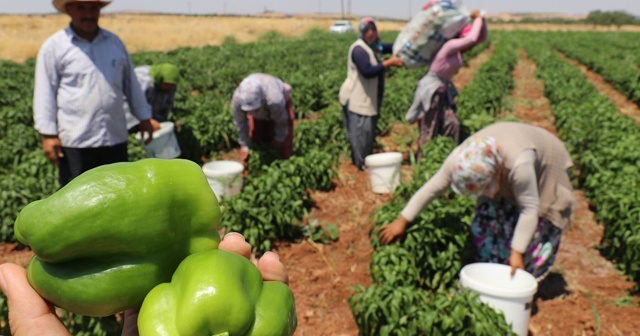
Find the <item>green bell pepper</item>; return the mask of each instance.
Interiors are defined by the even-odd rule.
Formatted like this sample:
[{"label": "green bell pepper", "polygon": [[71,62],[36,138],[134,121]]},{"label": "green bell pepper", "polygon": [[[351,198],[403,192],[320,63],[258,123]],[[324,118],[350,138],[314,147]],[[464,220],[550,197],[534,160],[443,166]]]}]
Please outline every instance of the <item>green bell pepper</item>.
[{"label": "green bell pepper", "polygon": [[260,271],[247,259],[235,253],[222,250],[210,250],[188,256],[179,266],[173,276],[171,282],[158,285],[146,297],[140,310],[138,318],[138,328],[141,336],[158,335],[184,336],[239,335],[267,335],[271,336],[292,335],[297,327],[297,318],[294,297],[289,287],[285,283],[274,281],[263,281]]},{"label": "green bell pepper", "polygon": [[15,237],[22,243],[31,247],[35,255],[28,267],[28,279],[33,288],[43,297],[54,305],[81,315],[94,316],[106,316],[141,305],[146,294],[157,285],[168,281],[182,260],[193,253],[217,248],[221,238],[217,231],[221,221],[221,211],[217,200],[200,166],[189,160],[144,159],[136,162],[117,163],[98,167],[83,173],[48,198],[30,203],[20,213],[14,225]]}]

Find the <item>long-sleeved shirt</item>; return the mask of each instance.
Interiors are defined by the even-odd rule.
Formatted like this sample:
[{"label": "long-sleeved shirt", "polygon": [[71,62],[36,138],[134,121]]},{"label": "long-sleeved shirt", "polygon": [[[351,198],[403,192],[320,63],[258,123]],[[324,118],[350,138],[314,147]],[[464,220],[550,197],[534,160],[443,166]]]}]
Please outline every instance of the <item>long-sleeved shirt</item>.
[{"label": "long-sleeved shirt", "polygon": [[[357,46],[353,48],[351,57],[359,72],[366,78],[371,78],[378,77],[378,105],[382,105],[382,100],[384,96],[385,83],[384,78],[385,70],[384,66],[381,62],[375,65],[371,63],[369,53],[361,46]],[[381,53],[384,54],[389,54],[393,52],[393,45],[388,43],[383,43]]]},{"label": "long-sleeved shirt", "polygon": [[[476,136],[492,136],[503,149],[504,166],[499,185],[499,189],[493,198],[504,198],[518,206],[520,213],[511,243],[514,250],[524,252],[537,226],[539,217],[545,218],[561,229],[566,228],[575,202],[570,181],[566,171],[572,164],[569,154],[561,141],[553,135],[541,128],[521,123],[509,122],[500,122],[486,127],[473,135]],[[420,211],[446,190],[451,184],[451,175],[458,150],[456,149],[448,157],[437,173],[414,194],[400,214],[409,221],[413,221]],[[489,198],[482,196],[477,202],[486,202]]]},{"label": "long-sleeved shirt", "polygon": [[[143,65],[135,68],[134,70],[136,77],[141,89],[144,93],[147,101],[151,106],[152,112],[152,118],[159,122],[163,122],[168,120],[168,116],[174,104],[174,100],[177,87],[175,86],[169,90],[161,90],[155,87],[153,80],[150,74],[150,65]],[[128,104],[125,104],[125,110],[127,117],[128,130],[137,125],[140,122],[130,112]]]},{"label": "long-sleeved shirt", "polygon": [[134,115],[141,121],[151,118],[151,111],[142,91],[136,81],[130,56],[121,40],[111,32],[101,29],[92,42],[78,36],[70,26],[50,37],[43,45],[38,54],[35,73],[34,108],[35,129],[43,135],[57,135],[63,147],[80,148],[93,148],[117,145],[127,141],[128,135],[124,107],[124,99],[128,102]]},{"label": "long-sleeved shirt", "polygon": [[[287,95],[285,92],[285,83],[278,78],[267,74],[257,73],[249,75],[259,81],[264,96],[263,105],[257,110],[250,113],[255,120],[272,120],[274,123],[274,141],[283,142],[288,133],[289,113],[287,109]],[[249,136],[249,131],[247,113],[241,109],[241,102],[239,98],[239,92],[237,88],[233,95],[231,106],[232,105],[234,121],[238,134],[238,141],[241,146],[251,147],[251,140]]]},{"label": "long-sleeved shirt", "polygon": [[452,39],[444,43],[433,59],[430,65],[429,72],[431,72],[446,80],[450,80],[464,64],[461,52],[475,45],[480,40],[482,36],[487,34],[486,24],[482,18],[476,18],[473,23],[471,30],[465,37]]}]

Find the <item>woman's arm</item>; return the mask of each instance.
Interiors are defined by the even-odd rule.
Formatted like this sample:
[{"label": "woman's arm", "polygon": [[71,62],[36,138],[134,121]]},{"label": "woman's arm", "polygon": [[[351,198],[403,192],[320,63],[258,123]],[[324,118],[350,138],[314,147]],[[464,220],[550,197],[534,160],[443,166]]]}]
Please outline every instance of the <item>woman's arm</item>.
[{"label": "woman's arm", "polygon": [[418,214],[436,198],[449,188],[451,183],[451,170],[453,158],[457,151],[455,149],[449,156],[435,175],[430,178],[428,182],[423,185],[411,198],[407,204],[401,212],[401,216],[405,218],[409,222],[413,221]]},{"label": "woman's arm", "polygon": [[534,150],[527,150],[518,157],[509,178],[512,190],[520,209],[520,215],[516,224],[511,245],[513,250],[524,253],[538,225],[539,209],[539,201],[538,183],[534,165],[535,165],[536,155]]},{"label": "woman's arm", "polygon": [[454,54],[470,48],[477,44],[481,37],[481,33],[485,30],[486,23],[483,17],[475,17],[470,33],[464,37],[452,39],[448,41],[444,44],[439,52],[446,56]]},{"label": "woman's arm", "polygon": [[378,76],[384,72],[385,68],[383,64],[374,65],[371,63],[369,54],[364,48],[360,46],[355,46],[352,52],[352,60],[356,66],[359,72],[366,78],[374,78]]}]

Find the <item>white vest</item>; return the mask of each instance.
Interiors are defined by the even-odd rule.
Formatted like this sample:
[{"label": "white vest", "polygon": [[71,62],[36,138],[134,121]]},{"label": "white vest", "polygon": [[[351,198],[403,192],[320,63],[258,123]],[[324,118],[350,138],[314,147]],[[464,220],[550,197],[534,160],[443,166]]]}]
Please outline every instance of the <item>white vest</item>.
[{"label": "white vest", "polygon": [[378,85],[379,77],[367,78],[360,74],[355,63],[353,62],[352,57],[353,49],[357,46],[363,47],[369,54],[371,65],[379,65],[378,61],[373,51],[362,39],[358,39],[351,46],[348,53],[347,70],[347,77],[340,89],[339,94],[339,98],[340,102],[343,106],[348,104],[350,112],[366,116],[378,116]]}]

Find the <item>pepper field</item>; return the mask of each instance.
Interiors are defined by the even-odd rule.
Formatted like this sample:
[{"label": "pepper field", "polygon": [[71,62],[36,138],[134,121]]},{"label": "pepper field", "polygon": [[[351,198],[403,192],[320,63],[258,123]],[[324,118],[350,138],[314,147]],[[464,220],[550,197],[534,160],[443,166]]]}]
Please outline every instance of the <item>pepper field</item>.
[{"label": "pepper field", "polygon": [[[470,261],[469,229],[474,201],[448,192],[422,212],[399,244],[381,247],[374,229],[393,220],[409,198],[436,170],[455,145],[447,138],[439,138],[424,149],[426,159],[417,164],[413,158],[416,130],[402,121],[422,70],[393,69],[387,73],[386,94],[378,127],[379,135],[376,151],[401,151],[404,155],[402,185],[391,195],[369,196],[366,175],[349,168],[349,155],[337,94],[346,73],[346,52],[356,36],[329,34],[317,29],[298,37],[286,37],[276,32],[265,33],[255,43],[238,44],[231,40],[219,46],[187,47],[165,52],[139,52],[132,55],[135,65],[169,62],[178,65],[182,71],[171,119],[175,122],[183,158],[202,164],[211,159],[234,156],[238,145],[229,104],[234,88],[247,75],[254,72],[270,73],[291,84],[296,116],[293,158],[287,161],[276,160],[268,150],[252,154],[243,192],[225,202],[224,228],[242,233],[259,254],[275,249],[288,267],[297,304],[299,325],[296,335],[493,335],[510,330],[501,316],[476,301],[475,295],[457,287],[460,268]],[[533,335],[637,335],[640,325],[631,316],[640,316],[638,292],[640,277],[640,114],[636,114],[640,96],[640,41],[638,33],[612,32],[538,32],[513,30],[492,32],[489,40],[464,57],[473,74],[458,96],[458,112],[465,136],[497,120],[536,121],[518,114],[517,80],[518,66],[526,61],[536,66],[529,79],[543,83],[538,89],[547,107],[533,106],[532,110],[549,112],[547,123],[566,144],[576,166],[571,173],[573,186],[585,196],[584,202],[602,231],[597,241],[589,240],[589,252],[613,266],[602,273],[622,284],[614,296],[598,294],[598,280],[577,286],[561,255],[550,284],[541,283],[541,292],[564,283],[561,294],[536,296],[539,309],[533,314],[530,330]],[[22,63],[0,61],[0,201],[1,237],[5,248],[4,261],[11,261],[12,253],[29,253],[14,243],[13,221],[27,203],[49,196],[57,189],[57,174],[40,149],[40,138],[32,125],[33,59]],[[90,318],[59,312],[74,335],[115,335],[119,333],[120,317]],[[370,212],[323,220],[323,200],[334,197],[347,188],[361,193],[339,206],[350,210],[374,197]],[[609,84],[634,109],[624,115],[611,97],[598,91],[579,65]],[[564,299],[576,295],[582,313],[578,318],[568,313],[575,307],[561,305]],[[143,150],[132,135],[130,149],[130,160],[144,158]],[[550,311],[565,319],[567,323],[536,320]],[[348,263],[358,252],[354,244],[364,244],[365,261]],[[588,267],[571,267],[585,279],[597,271]],[[305,263],[320,261],[317,275],[304,267]],[[2,303],[3,333],[8,333],[6,304]],[[357,231],[350,229],[355,217],[363,220]],[[393,41],[396,32],[385,32],[382,40]],[[346,278],[359,279],[360,283],[343,284]],[[332,309],[343,313],[339,316],[329,313]],[[340,294],[325,300],[332,291]]]}]

